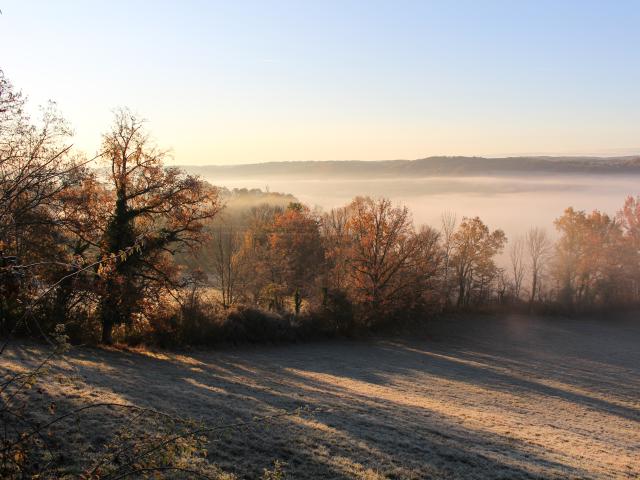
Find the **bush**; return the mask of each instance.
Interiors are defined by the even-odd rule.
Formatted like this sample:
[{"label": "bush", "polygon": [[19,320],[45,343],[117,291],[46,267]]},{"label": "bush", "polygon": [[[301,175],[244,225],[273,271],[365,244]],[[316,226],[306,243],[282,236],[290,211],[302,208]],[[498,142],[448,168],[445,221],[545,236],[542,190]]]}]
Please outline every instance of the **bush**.
[{"label": "bush", "polygon": [[254,343],[269,342],[292,341],[296,339],[295,330],[289,317],[271,312],[267,312],[256,308],[240,306],[229,311],[227,315],[223,320],[221,327],[221,333],[225,343],[234,343],[249,342]]},{"label": "bush", "polygon": [[294,341],[297,337],[296,329],[290,317],[252,307],[239,306],[227,309],[222,309],[216,301],[205,299],[197,294],[192,294],[189,298],[178,305],[159,309],[149,322],[149,333],[150,343],[165,348],[185,346],[212,346],[224,344],[259,343],[271,342]]},{"label": "bush", "polygon": [[353,304],[344,291],[340,290],[329,290],[326,296],[323,314],[328,322],[334,324],[335,332],[339,335],[351,336],[355,335],[357,327],[354,312]]},{"label": "bush", "polygon": [[165,304],[158,308],[148,320],[136,322],[126,328],[126,334],[114,333],[129,344],[138,344],[144,342],[163,348],[172,348],[190,346],[236,345],[246,343],[271,343],[290,342],[340,336],[353,336],[355,332],[355,324],[352,306],[346,296],[340,292],[333,292],[327,296],[326,304],[322,308],[308,309],[300,315],[284,314],[268,311],[255,307],[241,305],[223,309],[215,299],[208,299],[192,292],[186,300],[179,303]]}]

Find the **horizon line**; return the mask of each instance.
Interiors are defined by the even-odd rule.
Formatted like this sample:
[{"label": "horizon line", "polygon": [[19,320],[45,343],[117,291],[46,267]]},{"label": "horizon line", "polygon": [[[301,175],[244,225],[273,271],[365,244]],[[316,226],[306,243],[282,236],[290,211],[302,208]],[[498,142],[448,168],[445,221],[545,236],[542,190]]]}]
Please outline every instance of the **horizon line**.
[{"label": "horizon line", "polygon": [[582,154],[523,154],[501,155],[432,155],[410,159],[406,158],[386,159],[372,159],[368,160],[356,159],[351,159],[333,160],[329,159],[321,160],[270,160],[241,163],[204,163],[200,164],[188,163],[180,164],[186,167],[194,167],[215,166],[226,167],[290,163],[345,163],[349,162],[368,163],[399,162],[412,162],[437,158],[452,159],[460,158],[471,159],[511,159],[534,158],[542,159],[546,158],[561,159],[598,159],[602,160],[640,157],[640,147],[636,153],[631,153],[614,155]]}]

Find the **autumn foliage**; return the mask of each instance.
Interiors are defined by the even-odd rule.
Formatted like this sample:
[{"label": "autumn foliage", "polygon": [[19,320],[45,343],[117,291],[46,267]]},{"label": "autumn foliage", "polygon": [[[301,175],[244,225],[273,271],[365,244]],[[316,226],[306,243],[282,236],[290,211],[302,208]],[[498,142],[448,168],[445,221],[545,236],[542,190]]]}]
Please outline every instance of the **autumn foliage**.
[{"label": "autumn foliage", "polygon": [[408,208],[384,198],[357,197],[345,206],[325,212],[314,210],[290,197],[246,190],[228,191],[167,165],[172,155],[157,145],[143,120],[126,109],[117,110],[96,156],[89,157],[72,149],[72,131],[51,104],[38,122],[25,114],[25,100],[2,74],[0,77],[0,324],[2,333],[40,335],[63,322],[75,341],[121,341],[172,344],[231,342],[305,338],[323,335],[348,335],[417,321],[446,310],[521,309],[568,312],[637,305],[640,295],[640,198],[629,197],[616,215],[567,209],[555,222],[556,242],[543,228],[535,227],[521,237],[508,240],[502,230],[489,228],[479,217],[457,219],[451,212],[445,214],[440,228],[416,225]]}]

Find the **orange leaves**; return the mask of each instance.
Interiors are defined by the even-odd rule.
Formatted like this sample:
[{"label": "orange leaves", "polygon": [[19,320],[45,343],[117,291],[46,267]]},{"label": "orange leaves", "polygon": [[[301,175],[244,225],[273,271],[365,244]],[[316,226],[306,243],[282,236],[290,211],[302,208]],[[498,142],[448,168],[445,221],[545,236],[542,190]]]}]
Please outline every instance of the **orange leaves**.
[{"label": "orange leaves", "polygon": [[478,216],[473,218],[464,218],[451,237],[452,248],[451,255],[451,264],[455,272],[458,290],[458,306],[467,305],[473,301],[483,301],[490,291],[490,285],[495,280],[498,270],[494,260],[495,256],[502,251],[506,242],[506,236],[502,230],[491,231]]},{"label": "orange leaves", "polygon": [[625,235],[634,246],[636,249],[640,250],[640,196],[636,197],[629,196],[626,199],[622,209],[617,213],[617,219],[621,224]]},{"label": "orange leaves", "polygon": [[[565,303],[585,305],[612,301],[614,297],[624,297],[631,284],[631,280],[635,275],[629,268],[634,265],[631,237],[628,232],[632,229],[634,203],[628,201],[625,206],[630,217],[625,219],[625,213],[619,214],[620,221],[596,210],[588,214],[583,211],[577,211],[572,208],[567,208],[562,216],[555,221],[556,227],[561,236],[556,245],[556,254],[553,272],[559,284],[561,298]],[[625,230],[625,221],[628,221],[629,230]]]},{"label": "orange leaves", "polygon": [[331,262],[331,277],[337,279],[338,285],[347,289],[352,299],[363,307],[367,321],[373,321],[411,307],[422,300],[435,273],[433,266],[439,263],[437,235],[433,230],[427,229],[416,232],[407,207],[396,207],[387,199],[376,200],[360,196],[345,208],[334,211],[324,217],[324,230],[327,234],[329,250],[327,255]]},{"label": "orange leaves", "polygon": [[[100,265],[99,274],[106,279],[107,286],[101,292],[100,311],[104,328],[103,341],[110,341],[110,330],[114,324],[131,321],[132,316],[145,309],[145,300],[176,288],[179,282],[179,274],[171,255],[182,249],[195,248],[207,238],[203,223],[214,217],[221,208],[217,189],[196,177],[185,174],[177,167],[165,167],[164,162],[169,156],[168,151],[159,149],[144,129],[144,122],[126,110],[117,111],[112,129],[103,137],[103,147],[115,200],[109,203],[109,219],[101,245],[101,254],[104,261]],[[145,248],[137,251],[129,251],[136,238],[146,238]]]}]

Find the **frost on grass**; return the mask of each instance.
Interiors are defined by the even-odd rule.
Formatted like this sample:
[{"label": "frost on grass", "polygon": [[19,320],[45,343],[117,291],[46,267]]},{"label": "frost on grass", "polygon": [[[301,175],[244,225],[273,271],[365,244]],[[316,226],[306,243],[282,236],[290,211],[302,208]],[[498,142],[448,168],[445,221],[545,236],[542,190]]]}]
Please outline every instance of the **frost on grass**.
[{"label": "frost on grass", "polygon": [[[54,381],[26,393],[43,406],[55,399],[57,412],[96,402],[125,404],[161,412],[204,426],[241,424],[236,428],[213,429],[175,448],[172,454],[180,465],[205,471],[212,477],[265,478],[352,478],[364,479],[403,478],[638,478],[640,471],[640,322],[617,320],[571,320],[515,317],[452,319],[430,324],[426,338],[327,343],[182,354],[101,350],[76,348],[52,369],[52,375],[73,381]],[[165,428],[182,428],[150,414],[139,415],[133,423],[131,412],[113,407],[85,413],[71,422],[56,426],[58,447],[64,453],[61,461],[70,472],[78,472],[100,459],[115,435],[150,436],[162,435]],[[3,375],[31,368],[45,352],[35,345],[18,345],[0,358]],[[272,416],[301,408],[309,414]],[[270,420],[254,421],[255,416],[271,416]]]}]

